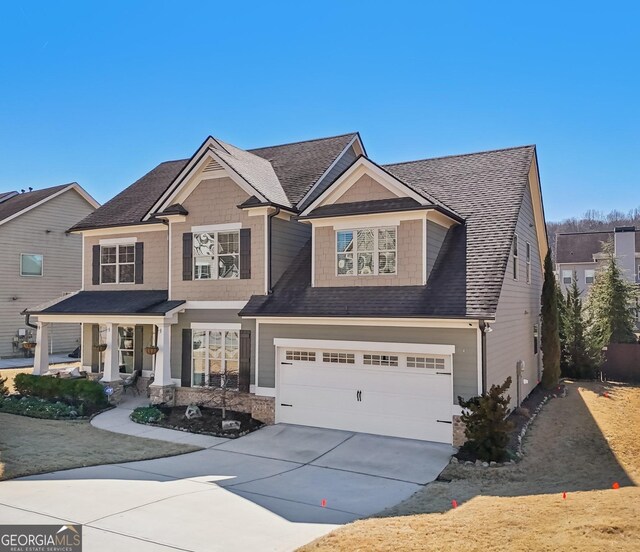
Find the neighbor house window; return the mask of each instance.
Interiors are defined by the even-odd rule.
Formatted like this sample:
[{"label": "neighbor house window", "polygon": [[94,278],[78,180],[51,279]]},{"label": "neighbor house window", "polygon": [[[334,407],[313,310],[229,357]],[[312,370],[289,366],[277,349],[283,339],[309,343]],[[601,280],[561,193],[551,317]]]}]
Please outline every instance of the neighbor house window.
[{"label": "neighbor house window", "polygon": [[572,283],[573,274],[571,270],[563,270],[562,273],[562,278],[563,284],[568,285]]},{"label": "neighbor house window", "polygon": [[594,282],[595,274],[595,270],[593,269],[587,269],[589,270],[585,270],[585,283],[587,284],[591,284]]},{"label": "neighbor house window", "polygon": [[398,356],[392,355],[365,354],[364,354],[363,357],[363,363],[366,365],[389,366],[398,366]]},{"label": "neighbor house window", "polygon": [[239,382],[239,332],[230,330],[194,330],[192,341],[192,378],[194,386],[204,386],[237,390]]},{"label": "neighbor house window", "polygon": [[101,283],[134,283],[135,269],[135,244],[124,244],[120,245],[101,246],[101,253],[100,257],[101,265]]},{"label": "neighbor house window", "polygon": [[538,353],[539,339],[539,333],[538,326],[536,323],[533,327],[533,343],[534,355]]},{"label": "neighbor house window", "polygon": [[240,275],[240,231],[235,231],[205,232],[193,234],[194,262],[194,279],[238,279]]},{"label": "neighbor house window", "polygon": [[531,283],[531,246],[529,242],[527,242],[526,245],[526,281],[528,284]]},{"label": "neighbor house window", "polygon": [[514,237],[512,247],[513,279],[516,280],[518,279],[518,236],[517,233]]},{"label": "neighbor house window", "polygon": [[337,250],[337,275],[367,275],[396,274],[396,228],[366,228],[365,229],[338,231],[336,236]]},{"label": "neighbor house window", "polygon": [[21,254],[20,259],[20,276],[43,276],[43,255],[39,254]]},{"label": "neighbor house window", "polygon": [[119,372],[133,373],[134,369],[134,363],[135,329],[131,326],[118,326],[118,344],[119,366]]}]

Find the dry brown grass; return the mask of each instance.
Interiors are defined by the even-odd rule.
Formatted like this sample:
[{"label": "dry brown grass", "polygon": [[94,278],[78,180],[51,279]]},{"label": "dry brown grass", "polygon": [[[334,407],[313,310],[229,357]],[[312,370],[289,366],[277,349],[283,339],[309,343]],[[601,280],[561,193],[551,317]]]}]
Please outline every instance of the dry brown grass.
[{"label": "dry brown grass", "polygon": [[115,463],[171,456],[199,450],[195,447],[154,440],[122,435],[95,428],[85,421],[64,421],[35,419],[16,415],[0,413],[0,480],[35,474],[86,466]]},{"label": "dry brown grass", "polygon": [[4,369],[0,370],[0,377],[7,378],[5,385],[8,389],[8,392],[11,393],[15,392],[13,382],[16,375],[22,373],[31,373],[33,369],[31,366],[27,368]]},{"label": "dry brown grass", "polygon": [[[304,547],[304,551],[412,550],[445,551],[570,550],[592,552],[614,547],[619,551],[640,551],[640,489],[634,486],[640,479],[640,388],[613,384],[579,383],[569,384],[569,397],[551,401],[536,420],[525,441],[525,459],[514,467],[481,469],[450,465],[444,473],[453,479],[451,483],[432,483],[403,503],[381,514],[381,518],[358,521]],[[456,510],[450,507],[454,498],[460,505]],[[622,488],[613,491],[613,482],[618,482]]]}]

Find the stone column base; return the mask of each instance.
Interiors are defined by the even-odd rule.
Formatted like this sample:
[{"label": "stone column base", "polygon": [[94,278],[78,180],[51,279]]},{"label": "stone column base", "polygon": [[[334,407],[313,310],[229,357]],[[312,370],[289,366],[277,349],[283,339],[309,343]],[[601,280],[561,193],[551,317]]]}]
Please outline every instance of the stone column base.
[{"label": "stone column base", "polygon": [[271,425],[275,423],[275,397],[257,396],[253,396],[251,407],[251,414],[253,418],[262,422],[268,425]]},{"label": "stone column base", "polygon": [[465,433],[465,425],[462,421],[461,416],[454,415],[452,418],[453,426],[453,446],[458,447],[462,446],[467,440]]},{"label": "stone column base", "polygon": [[149,387],[150,399],[152,404],[159,404],[164,403],[172,405],[175,401],[175,385],[162,386],[158,386],[151,384]]},{"label": "stone column base", "polygon": [[116,405],[120,403],[122,399],[123,391],[123,382],[121,379],[120,381],[106,382],[100,382],[104,388],[110,388],[114,391],[108,397],[109,404]]}]

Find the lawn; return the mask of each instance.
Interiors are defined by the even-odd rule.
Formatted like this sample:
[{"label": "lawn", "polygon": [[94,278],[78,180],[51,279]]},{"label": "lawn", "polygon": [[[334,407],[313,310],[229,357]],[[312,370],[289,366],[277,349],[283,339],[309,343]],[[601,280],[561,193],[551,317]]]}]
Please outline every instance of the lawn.
[{"label": "lawn", "polygon": [[175,444],[167,442],[122,435],[95,428],[85,421],[66,421],[35,419],[16,415],[0,413],[0,480],[9,479],[21,476],[93,465],[116,463],[170,456],[200,450],[196,447]]},{"label": "lawn", "polygon": [[[594,552],[613,547],[618,551],[640,551],[640,488],[634,486],[640,482],[640,387],[579,382],[568,384],[568,397],[550,401],[532,426],[525,440],[525,457],[518,465],[501,468],[479,468],[451,464],[442,475],[453,479],[450,483],[434,482],[404,502],[372,519],[362,520],[346,526],[304,547],[304,551],[414,550],[443,551],[503,551],[522,550],[537,551],[564,550]],[[458,508],[452,508],[451,500],[457,500]],[[611,487],[615,482],[621,487],[616,490]]]},{"label": "lawn", "polygon": [[15,389],[13,383],[16,375],[22,373],[32,373],[33,369],[31,366],[26,368],[16,368],[4,369],[0,370],[0,377],[6,378],[5,386],[8,388],[9,393],[15,392]]}]

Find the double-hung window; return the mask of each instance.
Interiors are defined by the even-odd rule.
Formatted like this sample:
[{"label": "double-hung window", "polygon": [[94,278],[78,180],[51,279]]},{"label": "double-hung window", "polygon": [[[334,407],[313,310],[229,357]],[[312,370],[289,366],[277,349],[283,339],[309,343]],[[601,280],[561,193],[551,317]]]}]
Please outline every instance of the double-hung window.
[{"label": "double-hung window", "polygon": [[514,237],[512,247],[512,255],[513,277],[514,280],[518,280],[518,237],[517,233]]},{"label": "double-hung window", "polygon": [[528,241],[526,244],[526,283],[529,284],[531,283],[531,245]]},{"label": "double-hung window", "polygon": [[563,270],[562,273],[562,280],[563,284],[567,285],[571,285],[573,277],[573,274],[571,270]]},{"label": "double-hung window", "polygon": [[585,284],[591,284],[594,282],[595,274],[595,270],[593,269],[586,269],[585,272]]},{"label": "double-hung window", "polygon": [[209,279],[238,279],[240,275],[240,231],[218,231],[216,232],[209,232],[193,233],[193,239],[194,279],[200,280]]},{"label": "double-hung window", "polygon": [[135,244],[120,244],[118,245],[105,245],[101,246],[100,259],[101,265],[100,269],[101,279],[101,283],[134,283],[135,279]]},{"label": "double-hung window", "polygon": [[396,228],[364,228],[362,229],[338,231],[336,237],[337,275],[383,275],[396,274],[397,239]]},{"label": "double-hung window", "polygon": [[235,330],[194,330],[192,340],[192,380],[194,386],[205,386],[224,389],[238,390],[239,385],[239,332]]}]

